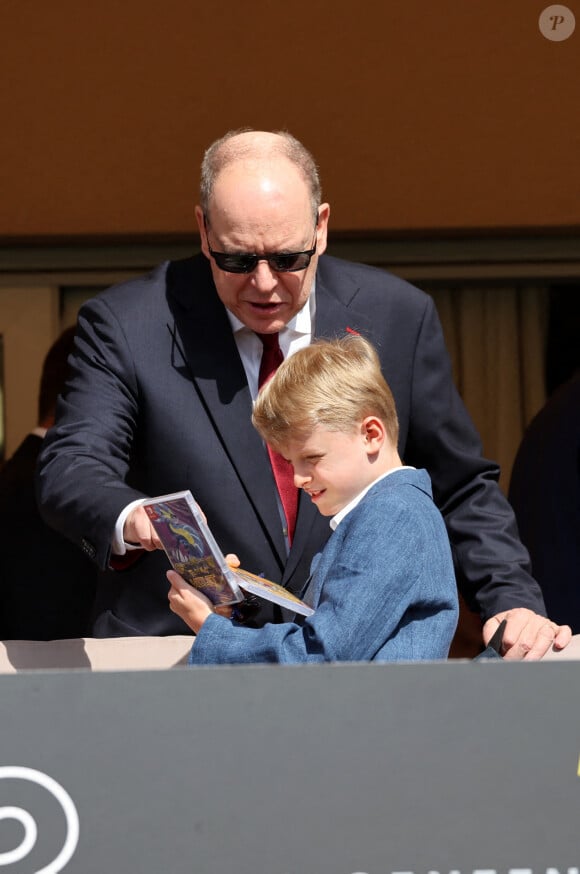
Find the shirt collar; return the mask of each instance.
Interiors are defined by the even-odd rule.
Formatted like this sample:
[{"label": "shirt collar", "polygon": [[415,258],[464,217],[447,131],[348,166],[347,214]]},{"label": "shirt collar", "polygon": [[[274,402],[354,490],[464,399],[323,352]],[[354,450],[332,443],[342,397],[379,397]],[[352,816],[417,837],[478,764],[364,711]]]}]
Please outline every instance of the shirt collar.
[{"label": "shirt collar", "polygon": [[374,485],[394,472],[403,469],[415,469],[407,465],[402,465],[393,468],[378,477],[364,489],[332,518],[329,523],[332,530],[334,531],[347,515],[354,509],[367,493]]}]

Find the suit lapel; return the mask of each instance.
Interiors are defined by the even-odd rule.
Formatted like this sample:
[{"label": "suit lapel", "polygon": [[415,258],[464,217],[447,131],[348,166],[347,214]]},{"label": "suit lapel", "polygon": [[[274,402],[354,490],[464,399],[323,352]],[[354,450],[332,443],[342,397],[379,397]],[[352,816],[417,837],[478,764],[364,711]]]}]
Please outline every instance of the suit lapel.
[{"label": "suit lapel", "polygon": [[373,324],[367,312],[357,310],[356,299],[360,287],[358,281],[346,273],[345,262],[340,262],[340,270],[335,265],[334,259],[322,256],[319,262],[316,281],[316,312],[315,337],[332,339],[350,332],[359,333],[371,338],[373,334]]},{"label": "suit lapel", "polygon": [[285,549],[276,499],[273,476],[267,454],[260,438],[251,423],[252,402],[244,370],[224,307],[217,295],[206,258],[199,255],[196,259],[170,263],[167,282],[170,308],[175,318],[175,344],[181,351],[199,399],[214,427],[217,438],[223,446],[250,502],[261,519],[275,550],[284,563]]}]

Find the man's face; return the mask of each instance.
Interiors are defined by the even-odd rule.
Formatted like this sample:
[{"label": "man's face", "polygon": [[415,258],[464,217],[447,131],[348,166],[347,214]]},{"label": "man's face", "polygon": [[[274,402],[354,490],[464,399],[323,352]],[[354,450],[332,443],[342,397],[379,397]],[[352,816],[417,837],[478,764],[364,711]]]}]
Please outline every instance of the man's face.
[{"label": "man's face", "polygon": [[[241,160],[226,167],[217,178],[206,222],[199,206],[196,211],[204,255],[209,258],[214,281],[219,297],[227,308],[250,329],[260,333],[271,333],[281,330],[306,303],[312,288],[318,257],[325,250],[329,209],[327,204],[320,206],[316,225],[307,185],[299,171],[288,159],[278,158],[268,162]],[[220,270],[208,249],[231,254],[281,254],[305,251],[313,248],[316,242],[316,252],[307,268],[297,272],[275,272],[267,261],[259,261],[252,273],[236,274]]]}]

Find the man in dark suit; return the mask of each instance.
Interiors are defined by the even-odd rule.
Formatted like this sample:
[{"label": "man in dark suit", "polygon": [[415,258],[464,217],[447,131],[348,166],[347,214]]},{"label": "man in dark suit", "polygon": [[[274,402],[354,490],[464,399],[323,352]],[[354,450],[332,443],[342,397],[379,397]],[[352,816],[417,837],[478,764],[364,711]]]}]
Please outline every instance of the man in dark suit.
[{"label": "man in dark suit", "polygon": [[52,346],[44,360],[38,403],[38,427],[26,437],[0,472],[0,639],[50,640],[82,637],[88,635],[90,628],[90,616],[96,585],[97,572],[95,566],[78,547],[44,523],[40,516],[35,497],[34,476],[37,459],[47,430],[53,423],[57,396],[66,381],[68,356],[73,346],[74,328],[68,328]]},{"label": "man in dark suit", "polygon": [[[229,134],[209,148],[202,167],[201,201],[196,210],[203,254],[185,261],[164,263],[149,276],[113,288],[89,302],[80,311],[71,378],[41,460],[39,491],[46,519],[79,543],[104,571],[97,598],[96,636],[183,634],[187,627],[167,609],[166,561],[139,499],[189,488],[201,507],[223,551],[237,553],[243,566],[299,591],[308,575],[310,562],[330,534],[326,523],[302,494],[294,533],[287,530],[266,449],[250,424],[252,399],[257,394],[263,335],[277,333],[284,356],[319,336],[333,337],[352,330],[368,337],[378,350],[384,373],[393,391],[400,419],[400,453],[406,464],[427,468],[452,541],[458,582],[467,602],[483,616],[486,641],[507,614],[504,639],[512,657],[541,655],[551,644],[566,645],[570,632],[547,621],[539,588],[529,573],[527,552],[518,540],[511,509],[497,488],[498,467],[480,456],[480,442],[454,387],[439,321],[430,297],[386,272],[324,256],[330,207],[321,201],[318,175],[312,156],[290,135],[250,131]],[[121,572],[108,570],[112,555],[122,556],[129,543],[149,551]],[[266,604],[255,623],[278,618]]]}]

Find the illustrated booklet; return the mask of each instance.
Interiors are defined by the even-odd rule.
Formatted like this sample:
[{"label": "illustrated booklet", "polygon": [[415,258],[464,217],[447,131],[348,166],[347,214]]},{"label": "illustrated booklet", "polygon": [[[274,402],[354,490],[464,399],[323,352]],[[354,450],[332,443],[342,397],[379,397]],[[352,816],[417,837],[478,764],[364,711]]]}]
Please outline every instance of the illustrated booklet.
[{"label": "illustrated booklet", "polygon": [[186,490],[146,500],[143,505],[147,514],[157,533],[172,566],[187,582],[203,594],[215,605],[232,605],[243,601],[247,595],[254,595],[306,616],[313,614],[313,609],[279,584],[241,569],[231,568],[227,563],[214,537],[190,491]]}]

